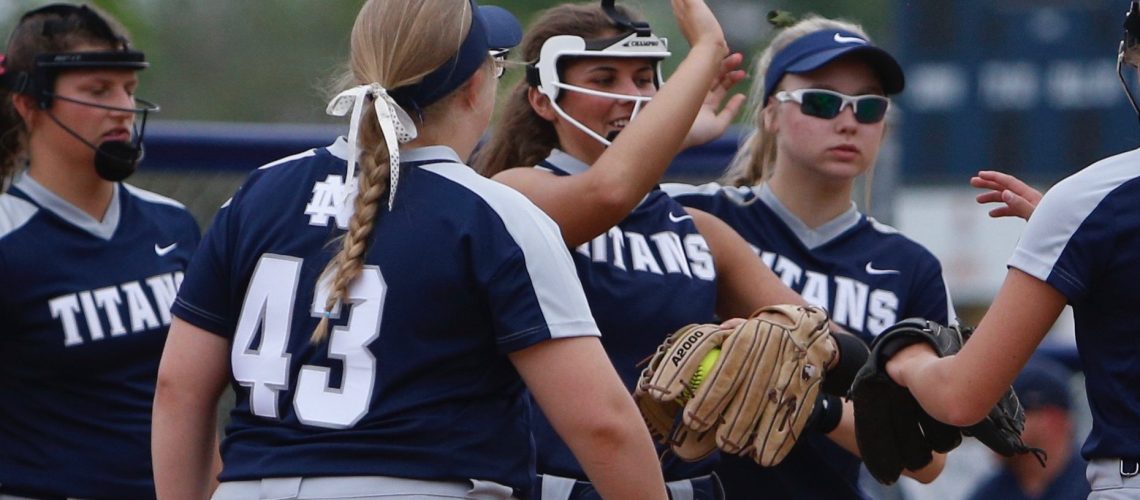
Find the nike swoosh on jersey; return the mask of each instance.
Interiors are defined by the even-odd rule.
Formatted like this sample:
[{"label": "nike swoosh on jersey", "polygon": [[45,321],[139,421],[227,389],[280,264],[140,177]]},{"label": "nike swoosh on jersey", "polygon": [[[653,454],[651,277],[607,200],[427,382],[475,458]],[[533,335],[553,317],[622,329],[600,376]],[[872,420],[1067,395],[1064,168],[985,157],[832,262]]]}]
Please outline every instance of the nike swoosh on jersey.
[{"label": "nike swoosh on jersey", "polygon": [[164,247],[160,247],[156,242],[154,249],[155,253],[159,256],[164,256],[172,251],[177,247],[178,243],[177,242],[171,244]]},{"label": "nike swoosh on jersey", "polygon": [[844,36],[836,32],[834,36],[834,40],[838,43],[854,43],[867,44],[866,40],[856,37],[850,37]]},{"label": "nike swoosh on jersey", "polygon": [[670,212],[668,216],[671,221],[675,223],[680,222],[684,220],[690,220],[694,218],[690,215],[686,214],[687,215],[677,216]]},{"label": "nike swoosh on jersey", "polygon": [[874,275],[901,274],[899,270],[889,269],[877,269],[873,267],[871,262],[868,262],[865,267],[865,271],[869,274]]}]

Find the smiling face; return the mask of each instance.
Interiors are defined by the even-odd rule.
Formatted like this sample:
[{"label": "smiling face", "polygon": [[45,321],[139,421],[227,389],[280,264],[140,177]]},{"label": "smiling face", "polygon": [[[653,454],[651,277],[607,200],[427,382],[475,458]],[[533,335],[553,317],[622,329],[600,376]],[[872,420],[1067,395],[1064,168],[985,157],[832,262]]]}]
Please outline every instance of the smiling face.
[{"label": "smiling face", "polygon": [[[883,136],[885,120],[870,124],[858,123],[850,106],[845,107],[838,116],[828,119],[802,114],[799,104],[792,101],[780,103],[773,98],[764,111],[764,125],[776,138],[776,157],[774,175],[788,175],[805,176],[831,181],[853,182],[854,178],[868,170],[875,162]],[[807,88],[831,90],[852,96],[871,94],[880,95],[884,93],[879,78],[868,64],[856,57],[847,56],[839,59],[811,72],[785,75],[777,89],[790,91]]]},{"label": "smiling face", "polygon": [[[655,75],[656,62],[649,59],[623,58],[581,57],[568,61],[562,72],[562,81],[567,84],[601,92],[633,96],[650,97],[656,94]],[[611,139],[629,123],[635,108],[635,102],[587,94],[573,90],[563,89],[557,102],[564,112],[598,135]],[[593,163],[606,148],[603,144],[561,117],[556,115],[550,120],[554,125],[561,148],[587,163]]]}]

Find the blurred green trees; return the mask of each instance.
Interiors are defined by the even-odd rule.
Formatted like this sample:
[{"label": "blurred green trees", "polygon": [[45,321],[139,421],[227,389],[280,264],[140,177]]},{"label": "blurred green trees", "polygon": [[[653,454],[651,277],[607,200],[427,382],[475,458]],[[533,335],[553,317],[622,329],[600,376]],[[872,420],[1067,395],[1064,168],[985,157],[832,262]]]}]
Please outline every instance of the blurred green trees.
[{"label": "blurred green trees", "polygon": [[[163,110],[154,119],[262,122],[326,122],[323,111],[330,77],[341,68],[347,54],[348,35],[361,0],[86,0],[114,14],[129,27],[137,47],[146,52],[153,66],[143,73],[139,96],[161,103]],[[732,47],[750,57],[766,43],[771,31],[763,16],[773,8],[851,18],[862,22],[881,43],[889,43],[889,0],[707,0],[723,23]],[[682,55],[688,48],[674,25],[668,0],[618,0],[641,9],[657,31],[669,36],[674,54]],[[514,12],[525,25],[542,9],[560,2],[553,0],[486,0],[482,3],[502,6]],[[1,0],[0,5],[0,27],[6,35],[22,12],[54,0]]]}]

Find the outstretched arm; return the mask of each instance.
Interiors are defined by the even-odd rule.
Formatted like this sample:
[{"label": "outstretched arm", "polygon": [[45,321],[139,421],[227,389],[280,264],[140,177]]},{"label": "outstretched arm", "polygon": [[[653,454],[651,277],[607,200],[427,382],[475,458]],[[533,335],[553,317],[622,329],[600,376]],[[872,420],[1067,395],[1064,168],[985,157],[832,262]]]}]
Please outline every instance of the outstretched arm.
[{"label": "outstretched arm", "polygon": [[1028,220],[1042,198],[1043,194],[1023,182],[1015,176],[995,171],[979,171],[977,175],[970,179],[970,183],[973,187],[990,191],[976,196],[976,200],[979,204],[992,203],[1003,203],[1004,205],[990,211],[989,215],[994,218],[1011,216]]},{"label": "outstretched arm", "polygon": [[1066,298],[1053,287],[1016,268],[1011,268],[996,298],[970,339],[958,354],[939,359],[927,343],[914,344],[899,351],[885,364],[889,375],[898,384],[909,389],[926,412],[939,421],[959,427],[969,426],[982,420],[1008,389],[1066,304]]},{"label": "outstretched arm", "polygon": [[[692,215],[699,231],[707,242],[715,264],[717,273],[717,314],[722,318],[750,317],[758,308],[779,304],[809,305],[805,299],[785,284],[759,257],[749,244],[733,229],[717,217],[697,209],[686,207],[687,212]],[[829,378],[824,387],[823,391],[844,393],[852,378],[866,359],[867,347],[863,342],[846,331],[836,323],[830,322],[831,335],[841,356],[829,367]]]},{"label": "outstretched arm", "polygon": [[726,223],[712,215],[697,209],[686,207],[687,212],[692,215],[697,228],[708,244],[717,270],[717,314],[723,318],[748,317],[760,307],[779,304],[809,305],[802,297],[786,285],[763,262],[748,243]]},{"label": "outstretched arm", "polygon": [[[553,177],[530,168],[508,168],[495,175],[495,179],[520,191],[558,223],[567,245],[574,247],[592,239],[620,222],[658,182],[684,142],[699,112],[713,115],[717,123],[727,125],[743,97],[733,97],[722,112],[701,108],[710,104],[716,105],[727,89],[717,90],[722,86],[739,80],[740,75],[734,70],[742,61],[741,55],[727,58],[728,52],[721,27],[703,0],[673,0],[673,8],[681,29],[691,44],[691,50],[665,85],[586,172],[571,176]],[[708,127],[694,136],[711,135]]]},{"label": "outstretched arm", "polygon": [[545,341],[511,354],[510,358],[550,422],[569,447],[600,494],[606,498],[666,498],[663,475],[651,437],[630,395],[595,337],[577,337]]}]

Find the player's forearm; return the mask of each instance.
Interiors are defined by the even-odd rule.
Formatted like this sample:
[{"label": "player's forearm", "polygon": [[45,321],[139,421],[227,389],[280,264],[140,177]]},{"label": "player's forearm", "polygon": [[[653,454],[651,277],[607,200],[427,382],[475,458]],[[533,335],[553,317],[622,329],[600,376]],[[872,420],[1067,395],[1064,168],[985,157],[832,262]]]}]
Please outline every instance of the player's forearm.
[{"label": "player's forearm", "polygon": [[705,239],[712,255],[717,275],[717,314],[724,318],[748,317],[759,308],[779,304],[808,305],[802,297],[787,286],[767,266],[740,235],[725,222],[713,215],[697,209],[687,208],[701,234]]},{"label": "player's forearm", "polygon": [[580,414],[578,419],[560,420],[556,429],[570,447],[576,458],[603,498],[665,498],[664,479],[651,436],[633,400],[627,392],[615,373],[606,373],[611,383],[594,385],[590,405],[591,409]]},{"label": "player's forearm", "polygon": [[703,44],[693,48],[671,76],[668,82],[627,126],[587,173],[604,179],[597,184],[603,188],[619,191],[617,198],[628,201],[630,209],[656,185],[673,159],[679,151],[716,76],[722,59],[727,53],[724,47],[711,44]]},{"label": "player's forearm", "polygon": [[160,384],[156,394],[153,416],[152,453],[156,487],[158,498],[165,500],[198,500],[209,497],[212,489],[217,447],[215,419],[216,404],[200,406],[188,398],[177,397],[176,390]]},{"label": "player's forearm", "polygon": [[629,498],[662,499],[667,498],[661,468],[650,437],[631,400],[628,406],[629,411],[623,411],[609,423],[595,426],[585,440],[589,444],[574,450],[576,458],[603,498]]},{"label": "player's forearm", "polygon": [[216,413],[219,397],[229,376],[228,363],[228,342],[224,338],[205,331],[178,318],[174,318],[169,331],[157,378],[152,424],[152,449],[157,493],[160,499],[207,499],[212,491],[217,471],[217,440]]},{"label": "player's forearm", "polygon": [[841,416],[838,425],[826,434],[827,437],[850,453],[858,457],[860,456],[855,434],[854,410],[853,405],[850,400],[843,400],[840,406]]},{"label": "player's forearm", "polygon": [[886,367],[892,379],[910,391],[923,409],[932,417],[941,422],[960,427],[972,425],[985,417],[993,403],[983,404],[977,403],[983,399],[968,394],[969,390],[960,383],[964,377],[954,377],[951,364],[954,360],[954,356],[939,358],[928,344],[915,344],[901,350],[887,362]]}]

